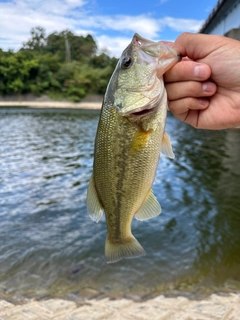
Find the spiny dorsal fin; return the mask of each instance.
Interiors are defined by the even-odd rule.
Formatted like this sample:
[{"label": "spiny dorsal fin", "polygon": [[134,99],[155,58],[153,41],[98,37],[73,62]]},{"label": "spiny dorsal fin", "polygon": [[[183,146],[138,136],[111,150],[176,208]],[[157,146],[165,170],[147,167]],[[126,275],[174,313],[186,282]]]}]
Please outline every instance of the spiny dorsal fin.
[{"label": "spiny dorsal fin", "polygon": [[87,193],[87,207],[88,213],[92,220],[96,222],[98,222],[101,218],[103,213],[103,209],[101,204],[98,198],[95,185],[93,175],[90,179],[88,188]]},{"label": "spiny dorsal fin", "polygon": [[161,152],[167,156],[168,157],[172,159],[174,159],[175,156],[173,152],[169,136],[168,135],[165,131],[163,137],[162,141],[162,145]]},{"label": "spiny dorsal fin", "polygon": [[161,213],[161,207],[159,203],[153,193],[152,190],[149,190],[149,192],[144,202],[139,211],[135,214],[135,218],[138,220],[142,221],[147,220],[153,218],[157,216]]}]

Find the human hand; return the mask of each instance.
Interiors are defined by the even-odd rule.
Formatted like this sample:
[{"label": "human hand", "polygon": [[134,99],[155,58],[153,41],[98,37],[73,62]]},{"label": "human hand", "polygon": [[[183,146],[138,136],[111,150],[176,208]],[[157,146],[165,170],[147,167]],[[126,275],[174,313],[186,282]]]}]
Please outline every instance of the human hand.
[{"label": "human hand", "polygon": [[239,41],[220,36],[184,33],[180,35],[172,46],[182,54],[185,58],[166,73],[164,78],[169,101],[169,108],[176,117],[197,128],[208,129],[222,129],[235,127],[240,125],[240,43]]}]

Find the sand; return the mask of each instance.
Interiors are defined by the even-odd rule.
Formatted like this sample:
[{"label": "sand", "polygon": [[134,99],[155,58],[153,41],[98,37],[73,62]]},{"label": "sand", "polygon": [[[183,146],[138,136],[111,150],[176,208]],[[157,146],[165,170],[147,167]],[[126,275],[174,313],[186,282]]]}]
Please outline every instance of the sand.
[{"label": "sand", "polygon": [[0,101],[0,107],[5,107],[3,108],[10,107],[15,107],[36,108],[48,108],[65,109],[63,108],[69,109],[98,110],[102,109],[101,108],[102,103],[100,102],[86,102],[74,103],[70,102],[42,101],[20,101],[22,102],[14,101]]},{"label": "sand", "polygon": [[219,319],[230,320],[240,320],[240,293],[231,293],[229,294],[213,294],[207,298],[200,300],[189,299],[183,296],[175,297],[165,297],[161,295],[155,298],[142,302],[138,302],[126,299],[114,300],[107,298],[100,300],[93,299],[87,300],[72,301],[60,299],[51,299],[39,301],[33,300],[29,300],[23,304],[19,305],[15,305],[12,303],[4,300],[0,300],[0,319],[17,320],[33,319],[38,320],[54,319],[59,320],[88,320],[92,319],[99,320],[146,320],[215,320]]}]

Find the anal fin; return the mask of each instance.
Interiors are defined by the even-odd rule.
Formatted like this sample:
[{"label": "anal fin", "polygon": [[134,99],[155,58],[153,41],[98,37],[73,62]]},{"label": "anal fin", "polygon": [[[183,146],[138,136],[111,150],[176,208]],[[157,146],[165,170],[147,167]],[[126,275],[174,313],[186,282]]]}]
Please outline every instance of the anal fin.
[{"label": "anal fin", "polygon": [[149,190],[149,192],[144,202],[140,208],[140,210],[135,214],[135,218],[138,220],[142,221],[147,220],[153,218],[157,216],[161,213],[161,207],[159,203],[153,193],[152,190]]}]

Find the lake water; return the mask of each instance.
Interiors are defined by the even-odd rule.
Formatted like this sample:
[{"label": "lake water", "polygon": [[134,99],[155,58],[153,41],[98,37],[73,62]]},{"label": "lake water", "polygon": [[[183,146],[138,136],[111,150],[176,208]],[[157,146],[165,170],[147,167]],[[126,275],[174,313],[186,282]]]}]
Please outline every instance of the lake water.
[{"label": "lake water", "polygon": [[171,160],[162,155],[159,164],[153,190],[162,207],[162,212],[159,217],[143,222],[134,219],[132,228],[134,234],[147,252],[146,256],[137,259],[123,260],[117,263],[108,265],[104,259],[104,248],[106,233],[106,227],[104,218],[97,224],[88,217],[85,200],[87,187],[92,169],[94,140],[99,114],[65,110],[57,111],[45,110],[13,109],[0,109],[0,296],[5,297],[37,297],[56,296],[60,297],[109,295],[114,296],[138,295],[147,297],[161,293],[188,292],[197,294],[240,289],[240,130],[220,131],[205,131],[197,130],[179,121],[169,114],[167,126],[175,154],[175,160]]}]

